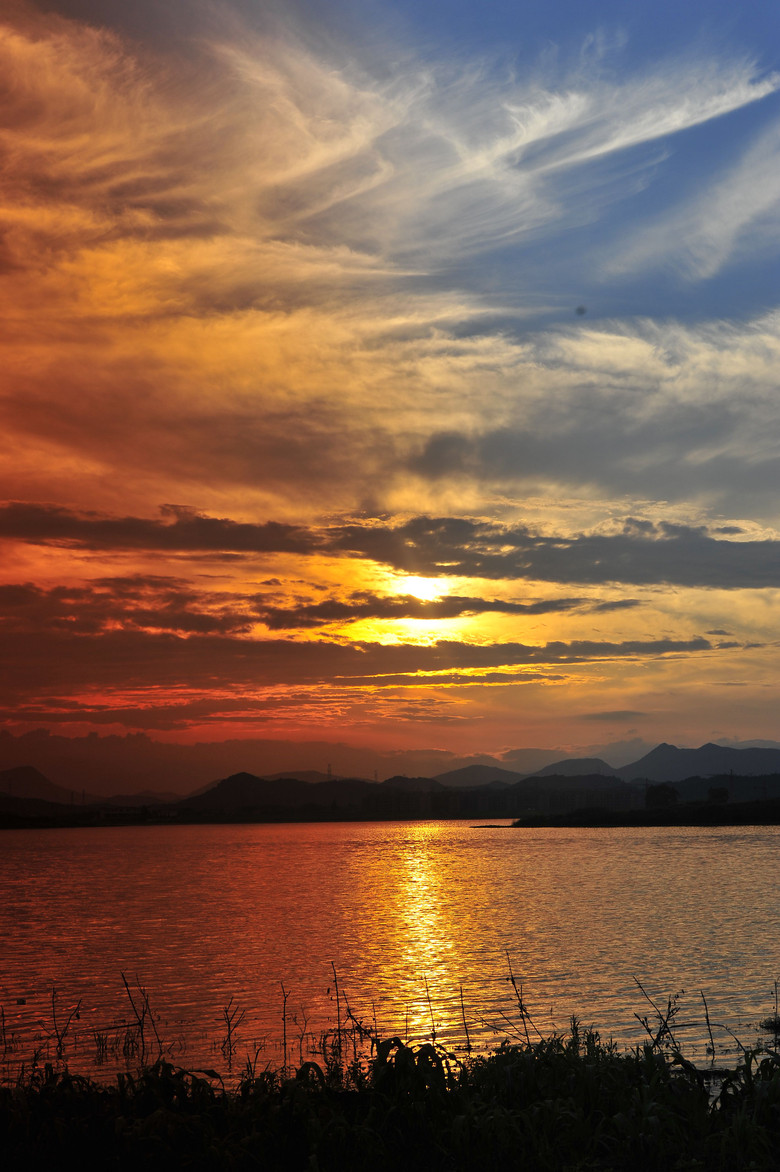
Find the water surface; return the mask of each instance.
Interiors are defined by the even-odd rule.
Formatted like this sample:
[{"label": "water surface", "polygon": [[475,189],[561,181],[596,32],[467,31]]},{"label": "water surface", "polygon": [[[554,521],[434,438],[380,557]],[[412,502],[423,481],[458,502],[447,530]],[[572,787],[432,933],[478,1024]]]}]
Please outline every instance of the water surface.
[{"label": "water surface", "polygon": [[4,831],[0,839],[0,1004],[5,1012],[6,1065],[29,1059],[32,1048],[54,1057],[52,996],[60,1030],[69,1010],[82,1001],[65,1042],[70,1065],[94,1061],[99,1034],[113,1042],[106,1070],[134,1057],[121,1052],[122,1029],[134,1017],[119,974],[146,990],[167,1054],[186,1065],[224,1065],[225,1006],[243,1011],[236,1061],[259,1052],[261,1060],[278,1061],[285,1026],[290,1060],[308,1057],[310,1045],[336,1019],[334,972],[354,1014],[389,1031],[464,1046],[464,1015],[472,1043],[485,1046],[500,1030],[525,1032],[515,990],[507,979],[510,963],[534,1029],[565,1028],[571,1013],[627,1046],[643,1035],[635,1014],[652,1013],[635,980],[660,1004],[684,989],[676,1022],[691,1053],[703,1058],[707,1039],[700,990],[706,995],[719,1054],[734,1049],[729,1030],[748,1046],[757,1042],[757,1021],[773,1009],[772,985],[780,973],[780,905],[777,888],[780,827],[481,830],[460,821],[100,828]]}]

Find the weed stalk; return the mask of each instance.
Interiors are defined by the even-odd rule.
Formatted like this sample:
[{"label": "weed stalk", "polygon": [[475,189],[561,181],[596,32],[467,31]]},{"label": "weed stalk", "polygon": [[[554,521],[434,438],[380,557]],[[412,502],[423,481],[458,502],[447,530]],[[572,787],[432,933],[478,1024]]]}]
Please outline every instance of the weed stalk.
[{"label": "weed stalk", "polygon": [[70,1012],[65,1022],[61,1027],[58,1023],[56,1009],[56,989],[52,987],[52,994],[51,998],[52,1008],[52,1017],[54,1033],[56,1040],[56,1052],[57,1058],[61,1060],[63,1058],[66,1038],[72,1022],[80,1018],[81,999]]},{"label": "weed stalk", "polygon": [[287,1035],[287,1004],[289,992],[285,990],[284,983],[280,982],[282,997],[283,1042],[283,1070],[286,1071],[288,1065],[287,1056],[288,1052]]},{"label": "weed stalk", "polygon": [[245,1018],[245,1011],[233,1003],[232,996],[222,1010],[222,1015],[226,1031],[225,1036],[221,1044],[221,1050],[228,1064],[228,1071],[232,1071],[232,1061],[236,1046],[235,1033]]}]

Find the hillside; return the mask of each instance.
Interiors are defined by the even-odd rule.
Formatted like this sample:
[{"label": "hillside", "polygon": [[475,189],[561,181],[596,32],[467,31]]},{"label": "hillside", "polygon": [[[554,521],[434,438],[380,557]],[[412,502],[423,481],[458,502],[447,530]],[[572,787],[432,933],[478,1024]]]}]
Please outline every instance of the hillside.
[{"label": "hillside", "polygon": [[680,749],[673,745],[662,743],[636,762],[616,770],[616,774],[626,780],[645,779],[658,782],[678,782],[694,776],[705,777],[732,773],[744,777],[770,774],[780,772],[780,748],[749,748],[739,749],[708,743],[697,749]]}]

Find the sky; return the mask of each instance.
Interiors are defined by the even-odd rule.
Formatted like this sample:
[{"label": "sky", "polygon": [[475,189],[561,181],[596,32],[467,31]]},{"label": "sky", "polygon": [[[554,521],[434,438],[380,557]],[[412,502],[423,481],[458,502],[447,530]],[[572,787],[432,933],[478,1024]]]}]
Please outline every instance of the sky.
[{"label": "sky", "polygon": [[13,735],[44,728],[63,736],[139,734],[185,743],[259,737],[291,744],[335,741],[372,750],[491,754],[507,761],[530,745],[576,754],[624,746],[624,760],[655,744],[739,743],[777,737],[780,433],[780,17],[766,1],[556,3],[258,0],[61,0],[5,2],[0,19],[0,411],[0,714]]}]

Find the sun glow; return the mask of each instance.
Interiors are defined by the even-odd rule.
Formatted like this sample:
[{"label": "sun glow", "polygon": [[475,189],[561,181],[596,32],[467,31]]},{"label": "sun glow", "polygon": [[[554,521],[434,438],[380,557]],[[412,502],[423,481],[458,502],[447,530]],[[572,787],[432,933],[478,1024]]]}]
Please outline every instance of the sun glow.
[{"label": "sun glow", "polygon": [[423,601],[432,601],[449,594],[449,587],[447,583],[439,578],[410,575],[396,578],[393,585],[399,594],[411,595]]}]

